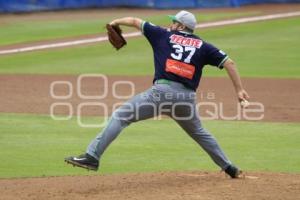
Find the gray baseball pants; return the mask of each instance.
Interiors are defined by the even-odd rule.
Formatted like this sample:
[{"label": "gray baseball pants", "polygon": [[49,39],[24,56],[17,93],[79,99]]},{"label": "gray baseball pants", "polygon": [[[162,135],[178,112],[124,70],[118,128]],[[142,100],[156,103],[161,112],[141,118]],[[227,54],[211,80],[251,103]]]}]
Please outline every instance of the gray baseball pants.
[{"label": "gray baseball pants", "polygon": [[216,140],[209,132],[202,127],[197,110],[196,109],[195,100],[196,96],[194,91],[186,88],[185,86],[180,83],[169,81],[166,83],[156,83],[149,89],[144,92],[137,95],[114,111],[107,125],[102,131],[90,144],[87,149],[87,153],[99,160],[106,149],[111,143],[120,133],[127,126],[134,122],[151,118],[162,114],[167,115],[173,119],[183,128],[185,132],[199,144],[209,155],[215,163],[223,169],[227,168],[231,163],[221,149]]}]

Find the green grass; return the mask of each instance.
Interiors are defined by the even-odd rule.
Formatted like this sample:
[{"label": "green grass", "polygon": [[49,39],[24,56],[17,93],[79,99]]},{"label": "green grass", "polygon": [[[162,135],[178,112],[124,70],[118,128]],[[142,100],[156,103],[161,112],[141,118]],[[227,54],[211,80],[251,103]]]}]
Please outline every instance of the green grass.
[{"label": "green grass", "polygon": [[[300,19],[298,16],[297,18],[285,19],[264,22],[260,22],[238,25],[230,27],[218,28],[200,31],[198,33],[226,51],[238,64],[242,75],[250,77],[285,77],[300,78],[300,68],[298,67],[300,64],[299,54],[300,50],[300,40],[299,38],[300,26],[297,25]],[[207,70],[207,75],[223,75],[221,74],[216,74],[215,71]]]},{"label": "green grass", "polygon": [[[61,20],[46,20],[44,19],[40,20],[36,19],[32,21],[27,20],[23,20],[22,17],[16,19],[12,21],[4,21],[4,23],[0,23],[0,45],[16,44],[17,43],[37,41],[48,39],[52,39],[63,38],[73,36],[77,36],[91,34],[99,34],[107,32],[104,30],[105,24],[117,17],[121,17],[120,14],[112,13],[111,16],[100,17],[94,19],[86,18],[85,20],[83,15],[82,18],[76,19],[71,19],[66,20],[62,18]],[[238,17],[256,15],[261,13],[258,12],[230,13],[220,13],[198,14],[196,16],[199,20],[199,22],[203,22],[208,21],[229,18],[234,18]],[[145,19],[161,25],[168,25],[170,22],[169,18],[162,14],[149,17],[141,14],[140,18],[141,17]]]},{"label": "green grass", "polygon": [[[204,39],[214,44],[225,51],[235,60],[238,65],[241,75],[245,77],[255,77],[300,78],[300,58],[299,60],[300,44],[299,35],[300,29],[299,18],[293,18],[269,21],[214,28],[197,31]],[[130,38],[127,47],[117,52],[106,42],[93,45],[43,51],[1,56],[0,63],[0,73],[19,73],[42,74],[71,74],[94,73],[101,73],[109,75],[153,75],[153,65],[152,50],[145,38]],[[225,70],[221,71],[215,68],[210,67],[206,67],[203,75],[210,76],[226,76]]]},{"label": "green grass", "polygon": [[[55,121],[46,116],[7,114],[0,114],[0,157],[4,160],[0,164],[0,177],[20,177],[95,174],[81,169],[68,166],[62,161],[65,156],[82,153],[87,145],[96,134],[98,129],[79,128],[75,119],[68,121]],[[104,174],[115,173],[144,172],[190,170],[219,170],[205,153],[172,121],[166,119],[161,121],[150,120],[134,124],[127,128],[111,146],[103,156],[100,173]],[[215,136],[232,161],[245,170],[299,173],[300,157],[299,140],[300,142],[299,124],[274,123],[235,122],[217,121],[205,121],[204,124]],[[90,122],[96,123],[100,118],[84,118]]]}]

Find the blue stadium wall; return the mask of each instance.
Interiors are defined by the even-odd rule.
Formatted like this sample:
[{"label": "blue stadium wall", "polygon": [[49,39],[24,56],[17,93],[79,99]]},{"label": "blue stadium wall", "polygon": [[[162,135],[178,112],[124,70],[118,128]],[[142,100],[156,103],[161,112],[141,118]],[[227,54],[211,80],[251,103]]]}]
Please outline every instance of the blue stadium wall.
[{"label": "blue stadium wall", "polygon": [[0,12],[27,12],[36,11],[53,10],[70,9],[89,8],[112,7],[120,6],[133,7],[158,8],[158,9],[177,8],[202,8],[225,7],[237,7],[243,5],[251,4],[268,3],[300,3],[300,0],[181,0],[164,0],[160,1],[156,0],[0,0]]}]

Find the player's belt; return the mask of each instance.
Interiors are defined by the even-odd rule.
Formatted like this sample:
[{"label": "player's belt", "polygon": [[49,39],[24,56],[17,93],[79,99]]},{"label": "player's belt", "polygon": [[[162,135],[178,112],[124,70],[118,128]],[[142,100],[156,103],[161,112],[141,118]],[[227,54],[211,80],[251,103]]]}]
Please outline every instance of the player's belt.
[{"label": "player's belt", "polygon": [[179,87],[191,90],[190,88],[185,86],[184,84],[177,82],[165,79],[159,79],[154,82],[157,84],[166,84],[171,86],[172,85],[176,87]]},{"label": "player's belt", "polygon": [[172,81],[165,79],[160,79],[156,80],[156,83],[159,84],[166,84],[170,85]]}]

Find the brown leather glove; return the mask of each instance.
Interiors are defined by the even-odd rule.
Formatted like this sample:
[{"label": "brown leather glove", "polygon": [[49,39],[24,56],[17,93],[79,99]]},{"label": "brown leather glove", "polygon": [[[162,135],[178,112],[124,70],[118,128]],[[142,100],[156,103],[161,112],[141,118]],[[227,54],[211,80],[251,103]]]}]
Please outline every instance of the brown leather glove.
[{"label": "brown leather glove", "polygon": [[118,50],[123,47],[123,46],[127,44],[127,43],[123,36],[122,35],[122,31],[119,26],[113,26],[109,24],[106,24],[107,34],[108,34],[108,38],[111,44]]}]

